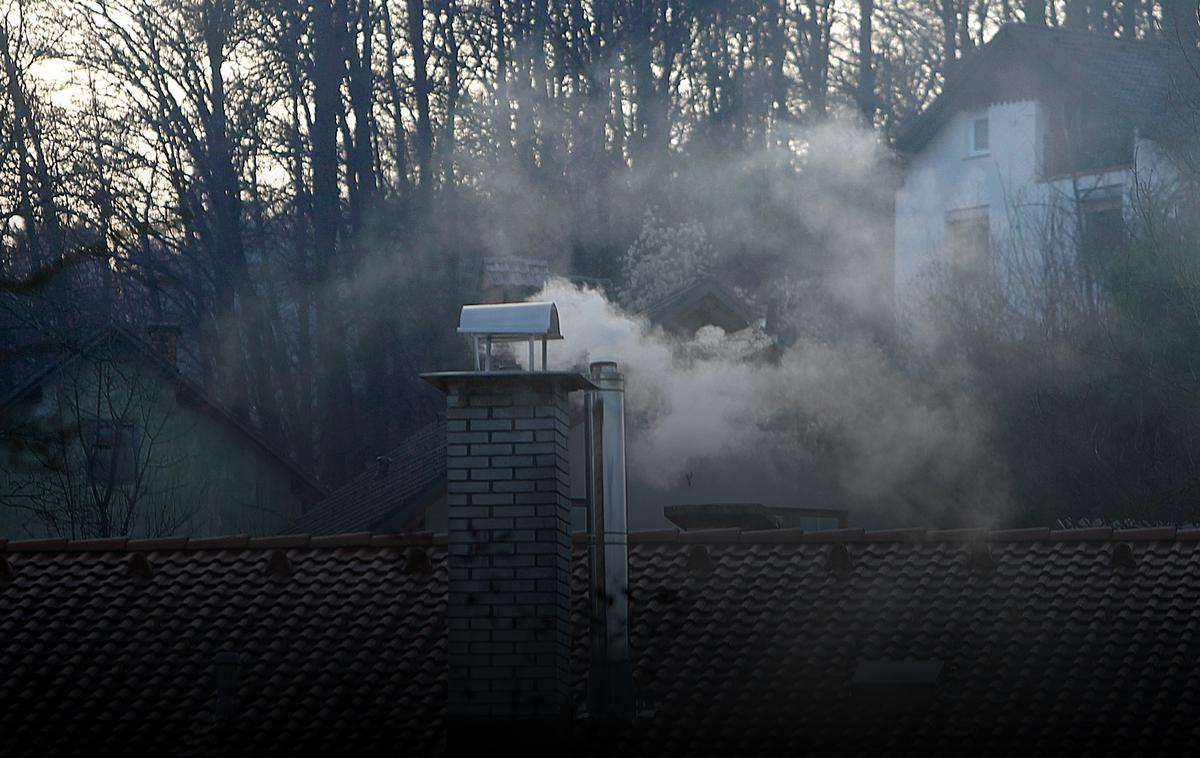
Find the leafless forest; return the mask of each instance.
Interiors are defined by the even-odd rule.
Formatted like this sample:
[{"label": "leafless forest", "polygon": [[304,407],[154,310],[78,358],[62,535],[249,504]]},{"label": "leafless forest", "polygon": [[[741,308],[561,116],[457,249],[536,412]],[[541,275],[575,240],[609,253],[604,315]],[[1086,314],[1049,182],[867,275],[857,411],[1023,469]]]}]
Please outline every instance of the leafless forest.
[{"label": "leafless forest", "polygon": [[[1003,488],[1004,520],[1043,524],[1061,518],[1196,520],[1200,487],[1200,278],[1194,213],[1163,213],[1146,197],[1142,233],[1125,241],[1121,256],[1064,269],[1066,279],[1031,310],[1009,307],[1011,269],[935,289],[927,306],[946,326],[934,334],[900,322],[856,281],[886,278],[890,141],[939,91],[947,76],[1005,21],[1059,25],[1195,48],[1196,8],[1183,0],[840,0],[0,0],[0,343],[6,373],[17,373],[32,345],[77,343],[104,322],[180,322],[185,369],[267,437],[334,487],[433,417],[442,401],[416,378],[419,371],[462,366],[465,353],[452,328],[482,256],[510,254],[551,260],[554,272],[607,280],[630,303],[639,299],[628,253],[665,238],[713,252],[700,267],[750,294],[779,343],[871,344],[872,360],[933,404],[969,389],[991,487]],[[956,524],[956,506],[981,486],[939,466],[941,453],[932,448],[904,472],[906,501],[932,521]],[[809,449],[836,456],[860,442],[834,436]]]}]

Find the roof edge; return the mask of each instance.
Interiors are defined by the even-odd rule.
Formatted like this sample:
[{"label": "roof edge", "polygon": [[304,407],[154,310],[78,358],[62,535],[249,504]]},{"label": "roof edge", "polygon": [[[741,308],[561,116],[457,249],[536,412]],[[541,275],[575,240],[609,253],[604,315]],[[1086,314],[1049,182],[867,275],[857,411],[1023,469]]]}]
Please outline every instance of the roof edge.
[{"label": "roof edge", "polygon": [[[774,544],[797,543],[892,543],[897,544],[990,542],[999,543],[1142,542],[1200,542],[1200,528],[1161,527],[1129,529],[1089,528],[1058,530],[1039,528],[994,530],[980,529],[935,530],[917,527],[912,528],[869,530],[858,528],[807,531],[797,528],[756,530],[722,529],[682,531],[674,529],[635,531],[628,534],[629,544]],[[357,547],[445,546],[449,542],[446,534],[427,531],[390,533],[358,532],[330,535],[285,534],[252,537],[243,534],[207,537],[115,538],[87,539],[42,538],[22,540],[0,539],[0,553],[101,552],[298,549],[335,549]],[[586,532],[573,532],[572,543],[587,544]]]}]

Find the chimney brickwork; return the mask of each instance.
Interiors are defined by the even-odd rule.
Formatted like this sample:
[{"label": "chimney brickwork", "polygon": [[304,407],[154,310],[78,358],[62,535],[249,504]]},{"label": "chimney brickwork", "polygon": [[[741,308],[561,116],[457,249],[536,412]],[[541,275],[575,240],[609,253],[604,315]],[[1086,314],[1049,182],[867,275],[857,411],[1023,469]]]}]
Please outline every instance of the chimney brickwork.
[{"label": "chimney brickwork", "polygon": [[560,718],[569,712],[570,580],[570,484],[568,466],[568,390],[577,389],[578,375],[515,373],[501,380],[494,374],[461,375],[443,382],[447,395],[447,452],[449,571],[449,711],[452,719]]}]

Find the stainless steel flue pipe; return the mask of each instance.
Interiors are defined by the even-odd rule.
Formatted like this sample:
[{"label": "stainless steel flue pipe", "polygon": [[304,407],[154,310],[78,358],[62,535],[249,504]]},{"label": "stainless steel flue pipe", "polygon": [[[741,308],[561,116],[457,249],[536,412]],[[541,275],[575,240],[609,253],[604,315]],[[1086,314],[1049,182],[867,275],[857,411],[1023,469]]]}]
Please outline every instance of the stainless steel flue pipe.
[{"label": "stainless steel flue pipe", "polygon": [[624,416],[624,381],[616,362],[597,362],[590,365],[590,378],[597,388],[585,394],[585,428],[588,495],[588,554],[590,581],[590,622],[591,662],[588,697],[590,714],[597,719],[625,720],[634,718],[635,707],[628,633],[628,565],[627,542],[628,523]]}]

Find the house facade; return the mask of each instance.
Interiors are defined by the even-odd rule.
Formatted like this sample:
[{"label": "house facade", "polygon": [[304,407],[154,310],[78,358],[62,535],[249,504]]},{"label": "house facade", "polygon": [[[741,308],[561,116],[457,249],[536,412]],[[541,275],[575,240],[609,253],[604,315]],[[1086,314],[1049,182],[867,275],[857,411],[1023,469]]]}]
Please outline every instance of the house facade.
[{"label": "house facade", "polygon": [[1178,94],[1191,86],[1176,50],[1166,44],[1113,39],[1089,33],[1009,24],[962,66],[938,98],[896,142],[904,160],[903,180],[895,201],[895,296],[902,314],[933,287],[939,273],[962,273],[1001,262],[1013,273],[1034,281],[1051,254],[1092,254],[1117,243],[1136,218],[1137,204],[1175,192],[1176,174],[1171,167],[1171,145],[1184,136]]},{"label": "house facade", "polygon": [[92,537],[276,533],[324,495],[321,486],[178,371],[174,364],[176,334],[157,334],[149,341],[121,327],[109,327],[81,346],[67,348],[0,401],[0,537]]}]

